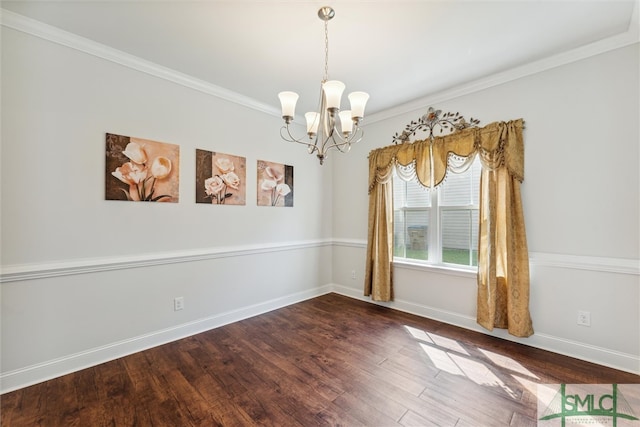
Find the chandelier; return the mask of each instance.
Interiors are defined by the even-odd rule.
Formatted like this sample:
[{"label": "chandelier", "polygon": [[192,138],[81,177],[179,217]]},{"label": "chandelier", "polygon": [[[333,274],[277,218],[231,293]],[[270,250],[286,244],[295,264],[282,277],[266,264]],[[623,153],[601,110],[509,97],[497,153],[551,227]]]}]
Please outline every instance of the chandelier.
[{"label": "chandelier", "polygon": [[296,92],[285,91],[278,94],[282,108],[282,116],[285,122],[280,131],[281,137],[286,141],[299,143],[307,146],[310,155],[316,153],[321,165],[322,165],[329,149],[335,149],[343,153],[349,152],[352,144],[359,142],[362,138],[363,132],[359,125],[362,120],[366,103],[370,95],[364,92],[353,92],[348,95],[350,102],[351,110],[340,111],[340,103],[345,84],[336,80],[328,80],[328,23],[335,15],[335,11],[331,7],[325,6],[318,10],[318,17],[324,21],[325,39],[325,50],[324,75],[321,84],[319,107],[319,112],[309,112],[305,113],[308,140],[304,138],[296,138],[291,134],[290,125],[294,121],[295,111],[295,106],[299,96]]}]

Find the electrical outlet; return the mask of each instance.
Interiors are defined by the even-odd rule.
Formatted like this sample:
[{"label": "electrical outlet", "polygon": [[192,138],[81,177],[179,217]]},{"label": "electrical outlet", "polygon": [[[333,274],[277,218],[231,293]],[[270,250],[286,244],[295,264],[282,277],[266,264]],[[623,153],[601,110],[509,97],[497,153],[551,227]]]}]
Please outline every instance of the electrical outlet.
[{"label": "electrical outlet", "polygon": [[586,326],[590,326],[590,312],[586,311],[578,311],[578,315],[577,322],[578,325]]},{"label": "electrical outlet", "polygon": [[353,270],[351,272],[351,279],[354,280],[356,279],[356,272],[357,271]]},{"label": "electrical outlet", "polygon": [[174,298],[174,311],[184,310],[184,298],[182,297],[178,297]]}]

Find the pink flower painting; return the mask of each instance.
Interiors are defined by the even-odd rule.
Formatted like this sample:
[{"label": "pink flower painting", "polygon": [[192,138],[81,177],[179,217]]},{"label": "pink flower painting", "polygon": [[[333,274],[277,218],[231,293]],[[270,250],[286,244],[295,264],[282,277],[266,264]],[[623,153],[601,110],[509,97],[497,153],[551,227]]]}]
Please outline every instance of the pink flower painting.
[{"label": "pink flower painting", "polygon": [[107,133],[106,138],[106,200],[144,201],[149,202],[170,202],[177,203],[179,199],[179,145],[172,144]]},{"label": "pink flower painting", "polygon": [[196,152],[196,202],[220,205],[246,205],[246,159],[243,157],[197,149]]},{"label": "pink flower painting", "polygon": [[257,206],[280,206],[293,207],[293,166],[286,165],[278,163],[259,160],[257,164]]}]

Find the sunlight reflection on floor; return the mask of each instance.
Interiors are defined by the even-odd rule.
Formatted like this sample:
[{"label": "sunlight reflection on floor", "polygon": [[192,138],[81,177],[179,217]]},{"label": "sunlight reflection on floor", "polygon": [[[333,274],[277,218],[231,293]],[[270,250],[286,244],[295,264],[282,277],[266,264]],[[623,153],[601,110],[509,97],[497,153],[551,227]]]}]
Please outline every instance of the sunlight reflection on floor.
[{"label": "sunlight reflection on floor", "polygon": [[415,338],[419,340],[433,344],[433,342],[429,337],[429,336],[425,331],[405,325],[405,327],[410,334]]},{"label": "sunlight reflection on floor", "polygon": [[486,350],[478,348],[479,352],[480,351],[494,363],[502,367],[536,379],[540,379],[519,363],[511,358]]},{"label": "sunlight reflection on floor", "polygon": [[551,400],[557,392],[557,389],[550,385],[537,383],[526,378],[521,377],[516,375],[512,375],[524,388],[534,396],[538,396],[537,397],[539,401],[551,401]]},{"label": "sunlight reflection on floor", "polygon": [[[515,373],[535,379],[540,379],[516,361],[506,356],[482,349],[477,348],[487,359],[486,363],[474,360],[462,344],[455,340],[405,325],[406,330],[418,341],[421,348],[433,363],[436,368],[451,374],[465,377],[477,384],[483,386],[500,388],[516,401],[521,396],[497,376],[492,368],[494,366],[509,370]],[[535,395],[537,383],[524,379],[512,374],[514,378]]]}]

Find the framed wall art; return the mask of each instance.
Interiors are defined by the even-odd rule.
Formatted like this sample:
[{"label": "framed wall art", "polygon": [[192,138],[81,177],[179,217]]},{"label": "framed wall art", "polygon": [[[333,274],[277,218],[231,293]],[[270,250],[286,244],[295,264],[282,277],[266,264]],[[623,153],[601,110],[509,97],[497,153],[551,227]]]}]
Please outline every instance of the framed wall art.
[{"label": "framed wall art", "polygon": [[257,206],[278,206],[293,207],[293,202],[294,177],[293,170],[293,166],[261,160],[257,161]]},{"label": "framed wall art", "polygon": [[196,149],[196,203],[236,205],[246,205],[246,158],[239,156]]},{"label": "framed wall art", "polygon": [[106,200],[116,200],[177,203],[179,199],[179,162],[180,154],[178,145],[132,137],[106,133],[106,164],[105,183],[106,191],[105,196]]}]

